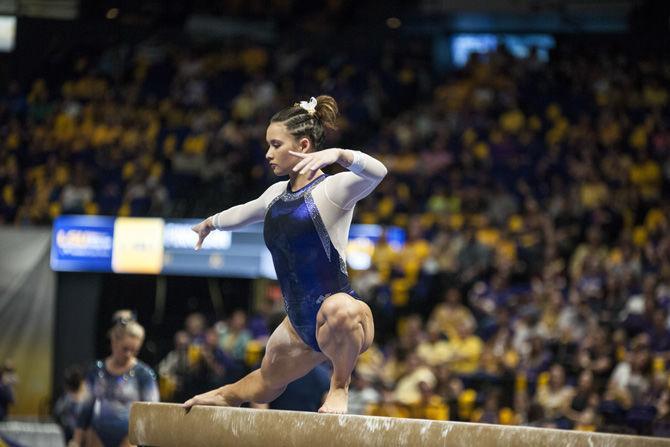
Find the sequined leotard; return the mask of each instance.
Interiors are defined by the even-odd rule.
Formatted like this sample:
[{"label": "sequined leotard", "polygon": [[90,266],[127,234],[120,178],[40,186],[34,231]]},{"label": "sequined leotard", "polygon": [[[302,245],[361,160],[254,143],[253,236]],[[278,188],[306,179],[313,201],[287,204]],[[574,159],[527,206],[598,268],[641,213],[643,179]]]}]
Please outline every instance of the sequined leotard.
[{"label": "sequined leotard", "polygon": [[290,184],[286,181],[275,183],[258,199],[216,214],[212,219],[216,228],[230,230],[255,222],[264,221],[264,239],[271,253],[290,322],[305,343],[315,350],[320,351],[316,338],[316,316],[323,300],[332,294],[342,292],[357,297],[350,285],[347,273],[345,251],[350,226],[356,202],[369,194],[385,176],[386,170],[383,164],[371,157],[358,152],[349,171],[330,176],[322,175],[298,191],[291,191]]},{"label": "sequined leotard", "polygon": [[121,375],[113,375],[107,369],[104,361],[98,361],[87,375],[85,381],[89,395],[88,399],[83,403],[77,424],[79,428],[85,429],[91,426],[105,447],[115,447],[119,446],[128,433],[129,414],[132,401],[149,401],[158,402],[159,396],[155,374],[152,369],[140,360],[129,370]]}]

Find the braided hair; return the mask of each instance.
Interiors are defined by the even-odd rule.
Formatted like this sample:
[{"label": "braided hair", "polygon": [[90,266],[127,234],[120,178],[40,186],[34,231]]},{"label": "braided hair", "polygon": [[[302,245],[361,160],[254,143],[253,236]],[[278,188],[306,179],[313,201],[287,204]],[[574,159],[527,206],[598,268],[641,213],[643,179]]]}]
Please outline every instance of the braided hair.
[{"label": "braided hair", "polygon": [[289,133],[297,139],[305,137],[309,139],[315,151],[322,150],[325,142],[325,128],[336,129],[336,121],[339,111],[335,99],[327,95],[321,95],[316,98],[317,102],[315,112],[311,113],[307,110],[303,108],[297,103],[278,112],[271,118],[271,122],[276,122],[283,123],[286,127]]}]

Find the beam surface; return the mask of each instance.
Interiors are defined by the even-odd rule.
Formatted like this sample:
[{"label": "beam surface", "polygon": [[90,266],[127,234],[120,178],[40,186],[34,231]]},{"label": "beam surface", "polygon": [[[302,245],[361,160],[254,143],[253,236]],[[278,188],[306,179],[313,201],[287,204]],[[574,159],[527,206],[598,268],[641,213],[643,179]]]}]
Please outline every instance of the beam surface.
[{"label": "beam surface", "polygon": [[180,405],[157,403],[134,403],[131,408],[129,434],[130,440],[135,445],[157,447],[223,446],[278,447],[348,447],[433,446],[464,447],[511,446],[518,447],[543,446],[547,447],[560,446],[616,447],[631,446],[641,447],[670,446],[670,439],[513,426],[350,415],[337,415],[290,411],[260,410],[241,408],[195,406],[187,413]]}]

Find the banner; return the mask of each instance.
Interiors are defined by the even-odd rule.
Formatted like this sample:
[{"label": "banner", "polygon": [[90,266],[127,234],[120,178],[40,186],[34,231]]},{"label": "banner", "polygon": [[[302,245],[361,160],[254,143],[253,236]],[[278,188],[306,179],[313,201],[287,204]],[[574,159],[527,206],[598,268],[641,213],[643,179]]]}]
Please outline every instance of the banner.
[{"label": "banner", "polygon": [[[196,219],[120,218],[96,216],[61,216],[54,222],[51,252],[51,268],[56,271],[74,271],[211,276],[276,279],[272,258],[264,243],[262,225],[255,224],[233,232],[223,231],[213,231],[205,240],[200,251],[194,251],[198,236],[190,229],[201,221]],[[352,225],[347,255],[349,266],[353,269],[369,269],[375,242],[384,235],[390,244],[399,247],[404,244],[405,232],[397,227],[386,228],[376,225]]]}]

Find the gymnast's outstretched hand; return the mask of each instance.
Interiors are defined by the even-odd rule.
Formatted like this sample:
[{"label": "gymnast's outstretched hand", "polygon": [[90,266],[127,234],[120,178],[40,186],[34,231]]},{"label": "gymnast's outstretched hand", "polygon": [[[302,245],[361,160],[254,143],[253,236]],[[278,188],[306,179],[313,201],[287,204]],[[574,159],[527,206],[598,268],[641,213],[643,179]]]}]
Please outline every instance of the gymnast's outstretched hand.
[{"label": "gymnast's outstretched hand", "polygon": [[205,238],[209,235],[214,228],[214,226],[211,221],[212,217],[208,217],[208,218],[204,220],[198,224],[192,227],[192,231],[198,234],[199,239],[195,246],[195,250],[199,250],[201,248]]},{"label": "gymnast's outstretched hand", "polygon": [[337,148],[331,148],[318,151],[305,153],[292,151],[288,151],[292,155],[302,158],[303,159],[294,166],[293,171],[302,174],[308,173],[308,179],[312,179],[319,170],[334,163],[342,163],[344,150]]},{"label": "gymnast's outstretched hand", "polygon": [[220,389],[216,389],[203,394],[197,395],[183,403],[182,407],[189,409],[195,405],[218,406],[234,406],[229,402],[227,401],[224,396],[220,393]]}]

